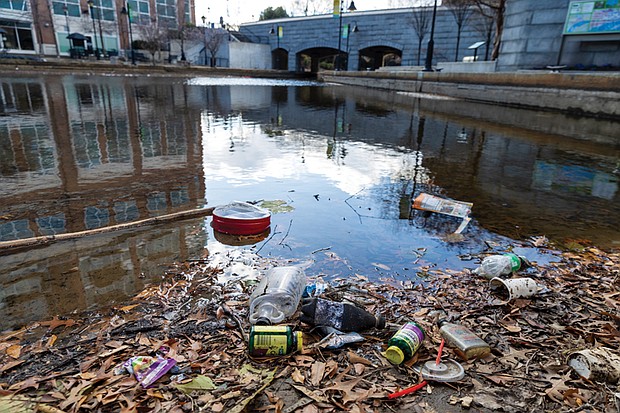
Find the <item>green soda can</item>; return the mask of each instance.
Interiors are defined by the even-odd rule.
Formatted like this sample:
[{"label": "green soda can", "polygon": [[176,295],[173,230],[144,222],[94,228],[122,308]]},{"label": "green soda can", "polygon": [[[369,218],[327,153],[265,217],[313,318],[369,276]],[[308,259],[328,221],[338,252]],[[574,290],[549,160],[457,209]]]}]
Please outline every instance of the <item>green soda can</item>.
[{"label": "green soda can", "polygon": [[249,339],[249,356],[258,357],[281,356],[289,354],[296,350],[301,351],[303,344],[302,331],[293,332],[290,326],[264,326],[256,325],[251,328]]},{"label": "green soda can", "polygon": [[384,354],[384,355],[392,364],[401,364],[403,361],[408,360],[416,353],[425,337],[425,333],[422,327],[418,324],[414,322],[408,322],[396,332],[388,342],[388,347]]}]

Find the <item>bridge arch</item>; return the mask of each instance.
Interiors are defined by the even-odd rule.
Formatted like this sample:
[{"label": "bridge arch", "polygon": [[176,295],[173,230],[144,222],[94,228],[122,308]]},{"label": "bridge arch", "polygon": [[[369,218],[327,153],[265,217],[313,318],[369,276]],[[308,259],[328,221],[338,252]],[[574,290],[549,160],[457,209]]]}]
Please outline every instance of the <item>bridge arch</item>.
[{"label": "bridge arch", "polygon": [[288,60],[289,58],[289,53],[285,48],[279,47],[281,48],[272,49],[271,54],[272,68],[276,70],[288,70],[289,64]]}]

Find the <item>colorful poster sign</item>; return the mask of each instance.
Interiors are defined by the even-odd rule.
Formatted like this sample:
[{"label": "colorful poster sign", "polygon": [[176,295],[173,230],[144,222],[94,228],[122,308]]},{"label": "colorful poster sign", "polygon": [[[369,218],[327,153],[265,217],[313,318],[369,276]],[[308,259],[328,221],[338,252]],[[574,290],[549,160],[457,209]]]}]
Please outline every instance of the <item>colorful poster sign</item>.
[{"label": "colorful poster sign", "polygon": [[335,17],[339,17],[340,15],[341,4],[341,0],[334,0],[333,3],[333,16]]},{"label": "colorful poster sign", "polygon": [[570,3],[564,28],[564,34],[597,34],[620,33],[620,0],[601,0],[595,1],[592,0],[588,1],[571,1]]}]

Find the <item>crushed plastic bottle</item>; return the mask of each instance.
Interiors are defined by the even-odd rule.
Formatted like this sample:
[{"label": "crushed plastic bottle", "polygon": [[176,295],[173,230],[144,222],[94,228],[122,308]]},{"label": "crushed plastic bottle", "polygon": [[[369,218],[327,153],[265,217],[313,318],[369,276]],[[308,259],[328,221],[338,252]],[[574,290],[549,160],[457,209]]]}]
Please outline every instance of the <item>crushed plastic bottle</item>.
[{"label": "crushed plastic bottle", "polygon": [[276,324],[293,315],[296,311],[302,294],[306,285],[306,276],[302,269],[296,266],[285,266],[283,267],[275,267],[269,270],[256,287],[250,298],[250,305],[249,320],[251,324],[267,325]]},{"label": "crushed plastic bottle", "polygon": [[515,254],[509,253],[511,254],[495,255],[489,256],[484,258],[480,266],[473,271],[473,273],[484,277],[490,279],[504,275],[507,275],[520,269],[523,261],[520,257]]},{"label": "crushed plastic bottle", "polygon": [[381,315],[375,316],[367,311],[352,304],[336,302],[319,298],[304,298],[301,309],[302,313],[300,318],[302,322],[316,326],[328,326],[333,327],[342,332],[358,332],[367,330],[373,328],[381,329],[385,327],[385,318]]}]

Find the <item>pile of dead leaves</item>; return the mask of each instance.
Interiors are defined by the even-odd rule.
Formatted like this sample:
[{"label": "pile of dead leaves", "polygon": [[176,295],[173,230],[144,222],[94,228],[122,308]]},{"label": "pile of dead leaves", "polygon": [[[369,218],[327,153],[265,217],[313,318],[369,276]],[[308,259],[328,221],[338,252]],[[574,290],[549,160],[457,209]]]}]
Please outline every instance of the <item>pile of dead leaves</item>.
[{"label": "pile of dead leaves", "polygon": [[[364,334],[365,341],[327,352],[314,344],[321,338],[310,334],[310,327],[293,321],[294,329],[304,331],[305,351],[280,358],[255,360],[247,356],[247,301],[254,284],[250,279],[223,279],[223,268],[208,261],[185,263],[170,268],[163,283],[144,290],[131,302],[106,312],[36,323],[0,336],[0,412],[241,412],[245,411],[306,412],[350,411],[354,412],[387,411],[458,412],[471,407],[480,412],[573,411],[616,412],[616,384],[588,382],[576,376],[566,364],[567,355],[576,350],[601,346],[617,350],[620,339],[618,328],[620,317],[618,278],[620,274],[620,256],[592,248],[576,254],[563,253],[558,262],[541,268],[535,265],[518,276],[529,276],[548,288],[545,293],[529,299],[518,299],[502,305],[490,292],[487,280],[466,272],[425,271],[424,283],[405,282],[389,278],[373,283],[354,273],[347,279],[329,280],[331,287],[324,295],[329,299],[350,301],[372,312],[381,312],[393,328]],[[387,395],[421,382],[412,365],[435,358],[441,339],[429,313],[442,308],[457,322],[469,327],[492,346],[492,354],[484,359],[462,363],[467,375],[457,383],[431,383],[414,393],[389,400]],[[428,334],[414,360],[394,367],[381,354],[394,330],[408,320],[418,321]],[[176,360],[176,366],[149,388],[144,388],[121,365],[131,357],[160,355]],[[450,347],[444,348],[444,357],[456,358]],[[276,264],[263,262],[263,268]]]}]

